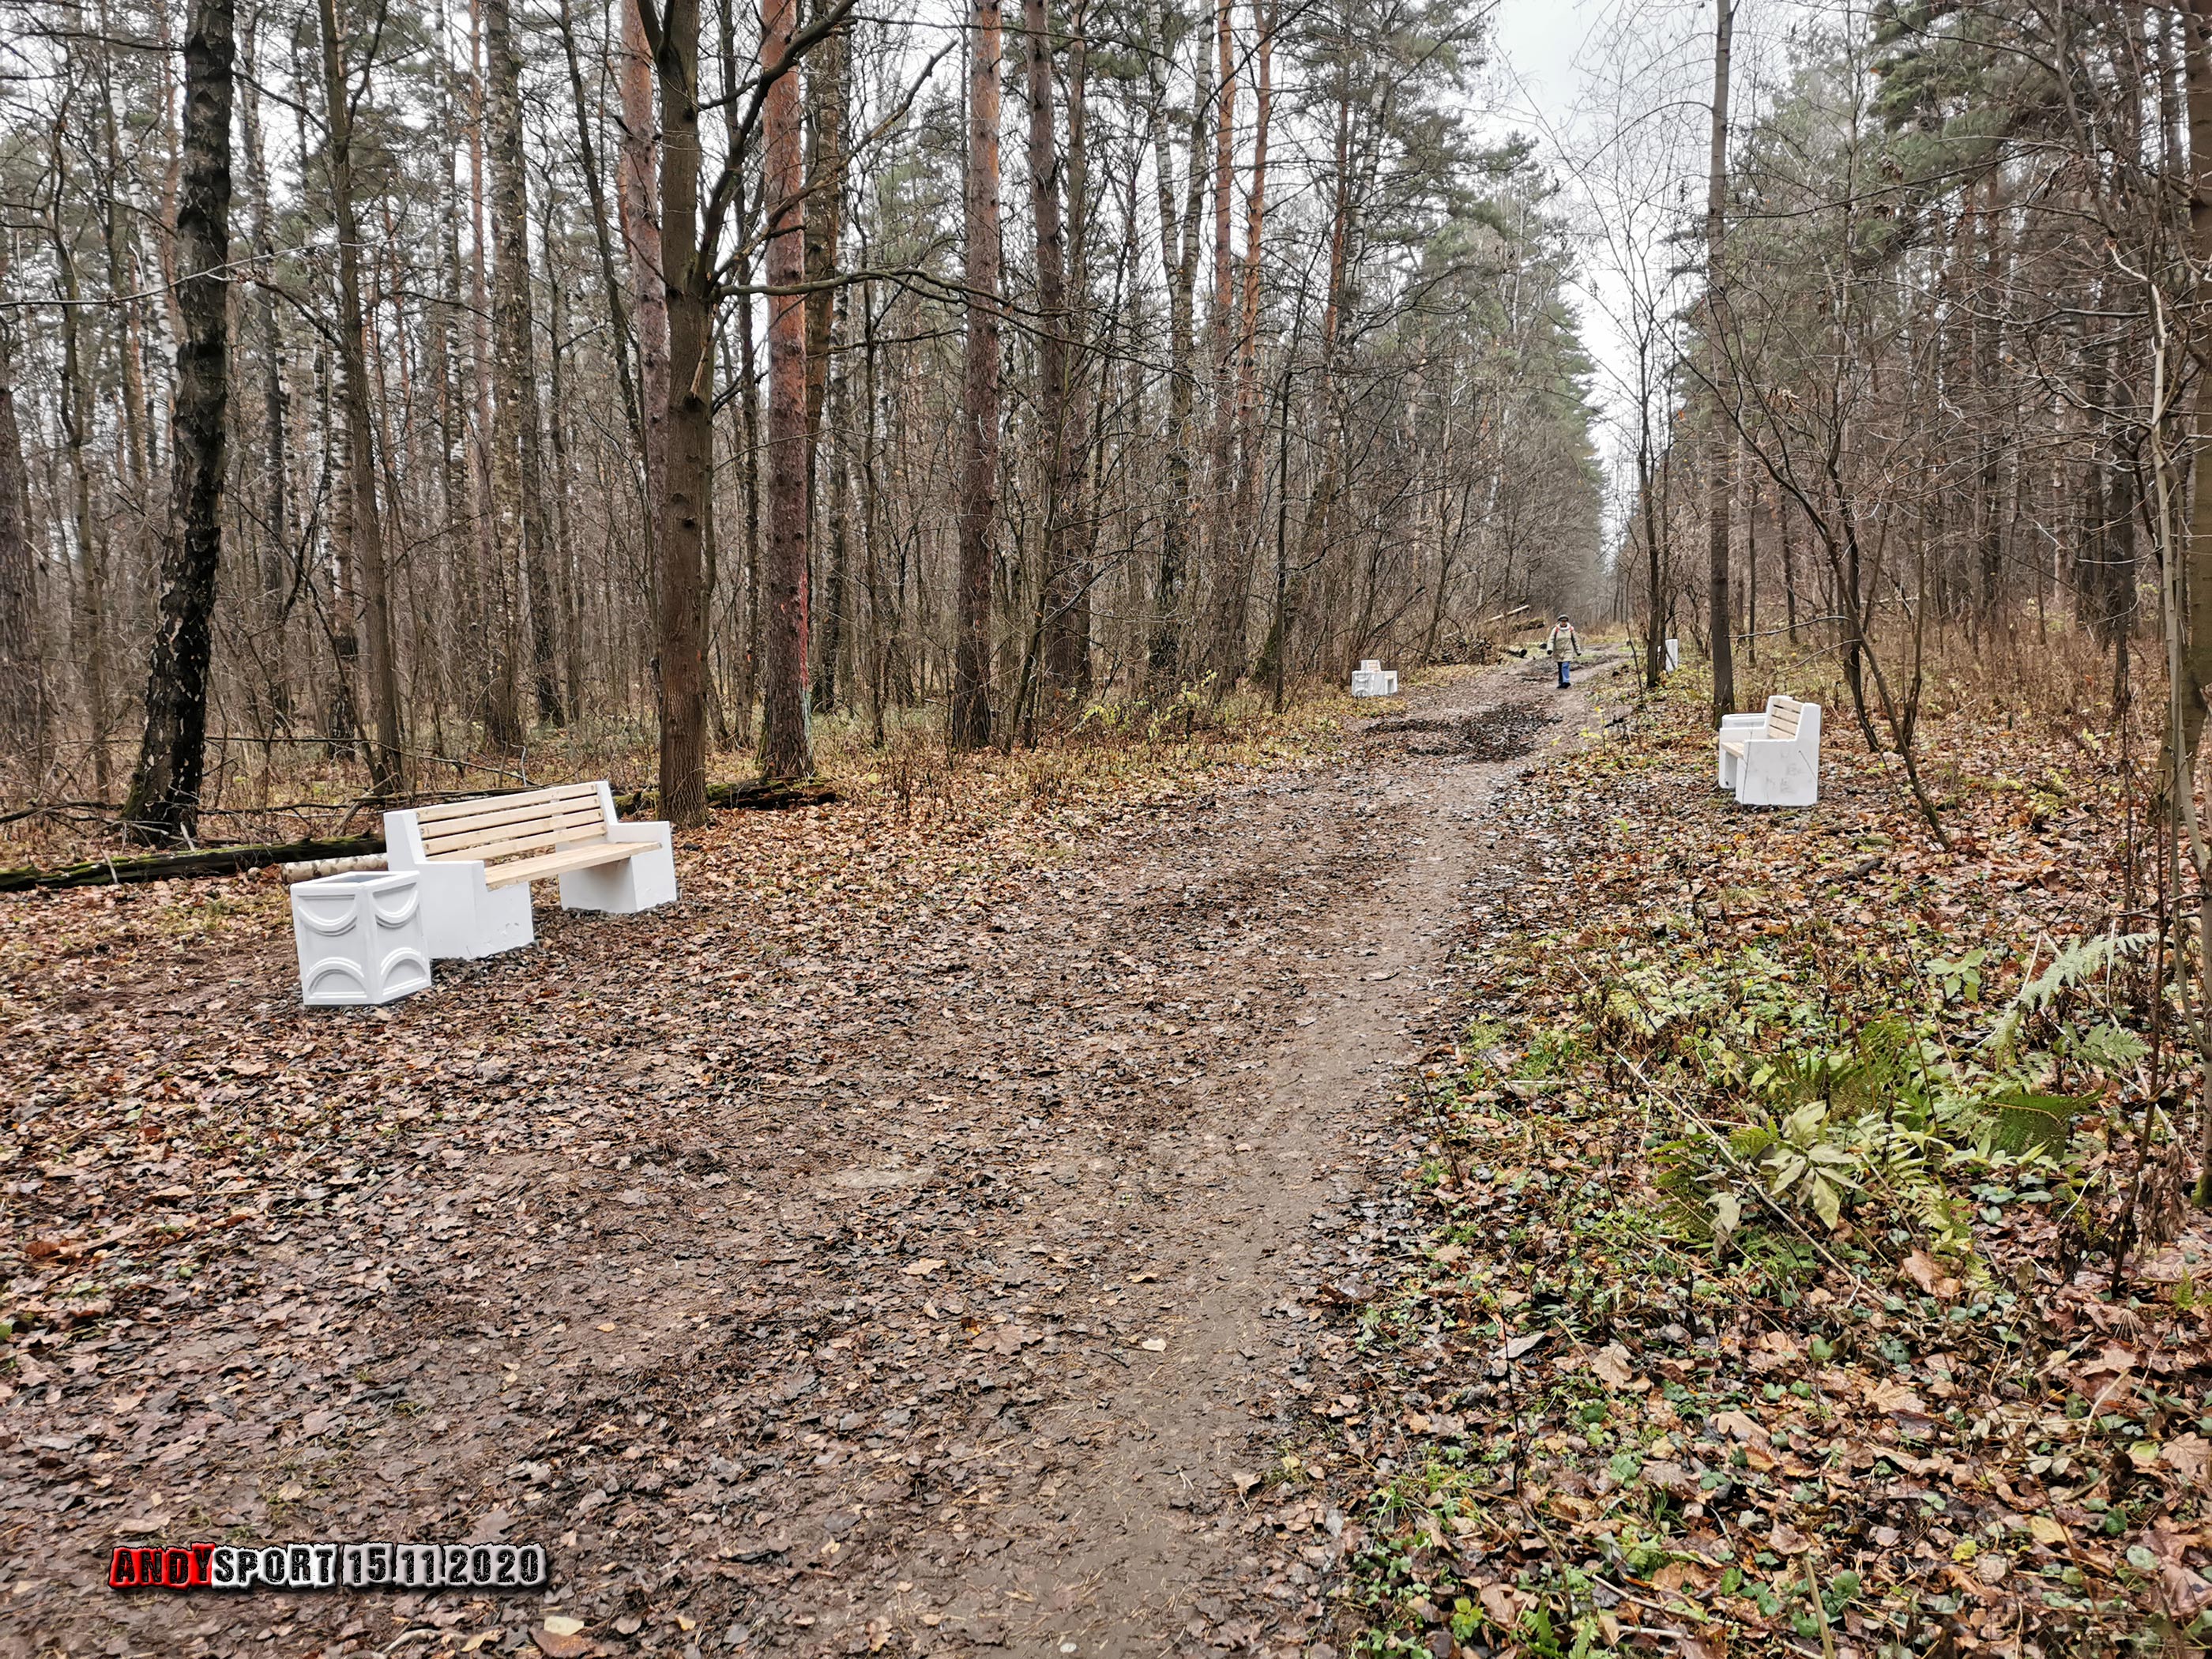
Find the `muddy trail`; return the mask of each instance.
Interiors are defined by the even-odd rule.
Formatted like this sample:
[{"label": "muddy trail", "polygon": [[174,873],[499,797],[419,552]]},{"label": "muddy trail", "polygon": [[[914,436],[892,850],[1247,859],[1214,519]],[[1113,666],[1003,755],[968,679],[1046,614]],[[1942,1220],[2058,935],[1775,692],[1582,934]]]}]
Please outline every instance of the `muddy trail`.
[{"label": "muddy trail", "polygon": [[[540,911],[540,948],[441,975],[440,991],[362,1021],[384,1060],[378,1103],[426,1127],[252,1221],[252,1241],[99,1340],[32,1350],[0,1413],[0,1654],[910,1653],[1298,1652],[1319,1633],[1336,1522],[1322,1502],[1296,1539],[1261,1524],[1248,1497],[1302,1414],[1323,1405],[1362,1281],[1357,1229],[1331,1231],[1403,1140],[1393,1082],[1437,1032],[1445,958],[1487,881],[1519,858],[1492,818],[1498,792],[1540,786],[1547,749],[1574,739],[1627,665],[1595,660],[1570,693],[1516,665],[1418,693],[1322,770],[1273,773],[1150,810],[993,898],[762,950],[733,935],[688,866],[683,902],[610,928]],[[116,1595],[101,1584],[111,1545],[233,1538],[541,1542],[552,1554],[549,1595]],[[350,1071],[315,1065],[316,1017],[229,988],[168,1003],[177,1075],[201,1066],[242,1109],[328,1121],[369,1104]],[[97,1018],[35,1022],[33,1060],[57,1091],[120,1075]],[[225,1225],[222,1169],[191,1176],[152,1162],[132,1176],[207,1229]],[[65,1220],[88,1179],[52,1164],[9,1188],[26,1234]],[[231,988],[285,968],[275,953],[232,965]],[[284,1090],[240,1051],[285,1055]]]}]

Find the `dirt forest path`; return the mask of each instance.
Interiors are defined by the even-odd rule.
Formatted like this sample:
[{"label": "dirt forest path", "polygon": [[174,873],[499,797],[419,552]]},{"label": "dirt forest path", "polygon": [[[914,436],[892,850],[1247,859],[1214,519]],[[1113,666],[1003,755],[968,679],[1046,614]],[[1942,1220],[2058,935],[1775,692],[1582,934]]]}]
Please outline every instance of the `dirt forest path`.
[{"label": "dirt forest path", "polygon": [[[848,931],[749,959],[719,927],[711,891],[615,928],[541,915],[542,940],[363,1029],[401,1083],[376,1085],[400,1128],[435,1106],[453,1124],[318,1184],[241,1252],[100,1342],[31,1359],[0,1415],[0,1654],[568,1652],[1295,1653],[1319,1631],[1328,1529],[1298,1553],[1256,1538],[1241,1496],[1305,1406],[1327,1398],[1343,1335],[1324,1305],[1358,1294],[1360,1264],[1311,1225],[1358,1202],[1366,1171],[1398,1139],[1386,1102],[1436,1019],[1439,971],[1477,876],[1511,863],[1489,808],[1618,689],[1629,664],[1614,656],[1560,694],[1540,659],[1432,687],[1324,769],[1260,774],[1124,823],[983,906]],[[366,1595],[120,1596],[94,1589],[110,1544],[224,1537],[542,1541],[556,1561],[550,1602]],[[222,1076],[234,1097],[255,1087],[253,1067],[221,1057],[264,1042],[311,1078],[316,1026],[279,1002],[244,1013],[203,994],[177,1000],[170,1076]],[[111,1066],[96,1007],[33,1022],[34,1058],[58,1091]],[[31,1231],[93,1177],[48,1165],[22,1192]],[[266,1110],[347,1109],[353,1071],[327,1066],[322,1097]],[[202,1176],[172,1200],[222,1205]]]}]

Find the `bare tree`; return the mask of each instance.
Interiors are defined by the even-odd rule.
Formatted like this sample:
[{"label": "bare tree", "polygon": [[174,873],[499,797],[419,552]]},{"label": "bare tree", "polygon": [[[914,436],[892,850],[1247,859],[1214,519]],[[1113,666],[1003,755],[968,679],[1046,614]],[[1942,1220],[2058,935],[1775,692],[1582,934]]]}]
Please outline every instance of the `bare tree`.
[{"label": "bare tree", "polygon": [[184,106],[180,180],[176,214],[179,332],[172,423],[171,526],[162,546],[159,616],[149,657],[143,740],[124,815],[137,836],[155,844],[190,840],[198,831],[204,765],[212,617],[222,544],[228,385],[228,289],[234,19],[234,0],[194,0],[184,42]]}]

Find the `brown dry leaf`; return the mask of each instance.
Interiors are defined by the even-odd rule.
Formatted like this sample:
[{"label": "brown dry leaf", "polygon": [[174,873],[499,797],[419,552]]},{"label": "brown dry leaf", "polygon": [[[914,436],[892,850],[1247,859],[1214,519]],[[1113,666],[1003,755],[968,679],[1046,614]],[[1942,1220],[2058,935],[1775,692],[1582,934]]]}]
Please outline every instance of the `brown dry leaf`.
[{"label": "brown dry leaf", "polygon": [[1914,1250],[1901,1265],[1903,1272],[1923,1291],[1942,1301],[1953,1300],[1960,1293],[1961,1286],[1958,1279],[1943,1273],[1939,1265],[1923,1250]]},{"label": "brown dry leaf", "polygon": [[1492,1583],[1482,1587],[1478,1595],[1485,1615],[1502,1632],[1510,1632],[1516,1629],[1522,1614],[1530,1604],[1530,1598],[1513,1588],[1499,1583]]},{"label": "brown dry leaf", "polygon": [[933,1258],[923,1258],[908,1264],[900,1269],[902,1275],[913,1277],[927,1276],[946,1266],[945,1261]]},{"label": "brown dry leaf", "polygon": [[1813,1540],[1785,1522],[1778,1520],[1773,1522],[1768,1539],[1768,1547],[1779,1555],[1789,1557],[1803,1554],[1813,1547]]},{"label": "brown dry leaf", "polygon": [[1703,1592],[1714,1579],[1711,1572],[1688,1561],[1674,1560],[1666,1564],[1654,1574],[1650,1581],[1656,1589],[1667,1593],[1692,1591]]},{"label": "brown dry leaf", "polygon": [[2203,1481],[2208,1461],[2212,1461],[2212,1442],[2192,1431],[2169,1440],[2159,1449],[2159,1460],[2192,1483]]},{"label": "brown dry leaf", "polygon": [[1893,1414],[1928,1415],[1927,1408],[1917,1394],[1907,1385],[1886,1378],[1869,1378],[1863,1384],[1863,1391],[1868,1403],[1877,1410]]},{"label": "brown dry leaf", "polygon": [[1622,1391],[1648,1389],[1650,1382],[1636,1376],[1631,1356],[1626,1347],[1616,1342],[1601,1350],[1591,1363],[1590,1370],[1610,1388]]},{"label": "brown dry leaf", "polygon": [[2066,1528],[2051,1517],[2039,1515],[2029,1517],[2027,1524],[2030,1534],[2039,1542],[2047,1546],[2057,1547],[2066,1542],[2069,1535]]},{"label": "brown dry leaf", "polygon": [[1712,1425],[1739,1442],[1764,1441],[1768,1437],[1765,1430],[1753,1419],[1741,1411],[1731,1409],[1716,1414],[1711,1420]]}]

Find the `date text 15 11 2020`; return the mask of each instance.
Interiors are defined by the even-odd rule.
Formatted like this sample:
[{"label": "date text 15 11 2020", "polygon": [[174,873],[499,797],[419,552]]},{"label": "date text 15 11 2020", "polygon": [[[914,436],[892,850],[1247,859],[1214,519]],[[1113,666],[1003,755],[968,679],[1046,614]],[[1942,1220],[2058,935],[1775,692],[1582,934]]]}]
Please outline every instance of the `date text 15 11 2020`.
[{"label": "date text 15 11 2020", "polygon": [[450,1588],[540,1589],[550,1583],[545,1550],[535,1545],[306,1542],[264,1546],[197,1544],[179,1547],[118,1547],[112,1553],[108,1583],[112,1588],[230,1590],[391,1589],[416,1591]]}]

